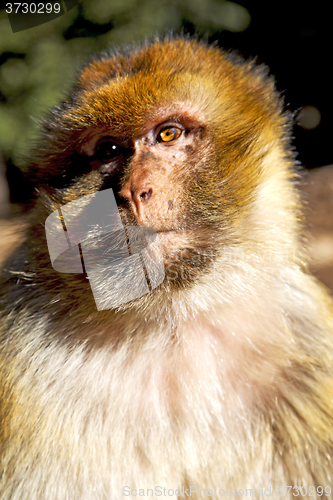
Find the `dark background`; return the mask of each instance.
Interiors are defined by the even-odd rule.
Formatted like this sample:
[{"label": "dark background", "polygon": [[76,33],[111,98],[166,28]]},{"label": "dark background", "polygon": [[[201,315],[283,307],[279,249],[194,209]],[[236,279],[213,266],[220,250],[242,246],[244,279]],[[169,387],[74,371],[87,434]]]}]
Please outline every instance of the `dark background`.
[{"label": "dark background", "polygon": [[86,60],[91,54],[107,48],[138,42],[156,35],[170,32],[195,34],[226,49],[234,49],[245,57],[256,57],[258,62],[267,64],[272,74],[276,76],[277,87],[285,97],[286,107],[295,113],[294,143],[299,153],[298,160],[308,169],[333,163],[333,155],[331,145],[331,122],[333,111],[331,66],[332,62],[332,28],[329,2],[260,2],[244,0],[238,3],[219,0],[83,0],[66,14],[39,26],[13,33],[5,8],[6,1],[1,3],[0,16],[0,152],[4,170],[9,169],[12,179],[17,173],[16,168],[23,169],[32,142],[38,137],[39,121],[48,107],[57,103],[70,88],[77,66]]},{"label": "dark background", "polygon": [[[258,55],[258,61],[263,62],[269,66],[272,74],[275,75],[278,89],[284,94],[286,105],[293,111],[301,111],[302,107],[313,106],[319,110],[321,117],[318,127],[307,129],[297,124],[297,114],[295,118],[296,124],[294,130],[295,144],[299,154],[298,158],[304,166],[311,168],[333,163],[333,154],[331,146],[333,106],[332,91],[333,87],[332,68],[332,37],[333,33],[332,18],[328,11],[329,2],[268,2],[264,3],[243,0],[242,4],[251,13],[251,22],[246,30],[238,33],[220,33],[218,39],[221,46],[235,48],[246,57]],[[301,124],[306,116],[300,115]]]}]

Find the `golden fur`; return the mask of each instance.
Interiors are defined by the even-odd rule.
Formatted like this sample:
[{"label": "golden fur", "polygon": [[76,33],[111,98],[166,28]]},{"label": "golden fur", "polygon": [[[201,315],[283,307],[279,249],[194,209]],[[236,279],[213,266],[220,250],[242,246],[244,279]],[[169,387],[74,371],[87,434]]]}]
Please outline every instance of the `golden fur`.
[{"label": "golden fur", "polygon": [[[307,273],[306,255],[301,242],[301,207],[295,187],[294,161],[289,142],[289,118],[266,70],[196,41],[177,39],[156,42],[124,53],[101,56],[82,70],[73,94],[48,120],[40,148],[30,169],[38,191],[24,245],[6,265],[3,283],[0,358],[0,500],[117,500],[124,497],[124,486],[139,490],[161,486],[170,489],[189,487],[236,489],[255,488],[258,497],[262,488],[272,487],[272,498],[281,498],[277,486],[332,486],[333,418],[333,303],[322,286]],[[94,153],[98,139],[110,135],[129,155],[115,160],[116,186],[128,203],[120,205],[123,220],[157,229],[167,276],[162,285],[147,295],[109,311],[97,312],[86,276],[57,273],[50,265],[43,227],[48,214],[70,201],[107,187],[109,168],[96,163]],[[177,144],[170,146],[149,142],[149,132],[166,121],[180,122],[186,131]],[[136,201],[131,189],[152,184],[154,203]]]}]

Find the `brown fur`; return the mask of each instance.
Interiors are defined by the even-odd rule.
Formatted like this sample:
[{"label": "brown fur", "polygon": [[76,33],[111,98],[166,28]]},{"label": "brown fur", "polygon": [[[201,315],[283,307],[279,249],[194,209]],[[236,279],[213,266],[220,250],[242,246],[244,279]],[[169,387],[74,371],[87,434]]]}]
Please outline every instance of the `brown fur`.
[{"label": "brown fur", "polygon": [[[301,208],[294,184],[295,176],[288,135],[290,125],[272,81],[264,69],[197,42],[177,39],[157,42],[127,53],[101,57],[83,69],[71,99],[52,114],[31,171],[38,191],[24,244],[5,266],[2,301],[0,368],[0,447],[0,500],[109,500],[123,498],[125,485],[138,490],[161,486],[170,489],[189,487],[236,489],[255,488],[258,497],[262,488],[272,487],[272,498],[281,498],[279,486],[308,486],[315,486],[332,486],[333,418],[333,305],[324,288],[307,272],[306,256],[301,243]],[[97,311],[86,276],[57,273],[52,269],[46,246],[44,224],[48,215],[68,202],[108,187],[114,188],[124,222],[156,228],[166,271],[165,281],[151,293],[113,310]],[[104,165],[95,157],[96,145],[102,137],[112,137],[123,152],[112,162]],[[156,141],[156,130],[167,121],[183,126],[184,132],[178,140],[166,145]]]}]

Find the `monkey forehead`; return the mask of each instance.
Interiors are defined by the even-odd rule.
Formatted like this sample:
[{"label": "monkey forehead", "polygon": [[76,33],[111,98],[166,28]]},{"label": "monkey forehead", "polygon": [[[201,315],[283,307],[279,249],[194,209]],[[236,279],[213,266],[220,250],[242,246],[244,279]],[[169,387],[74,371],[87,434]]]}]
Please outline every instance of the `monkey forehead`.
[{"label": "monkey forehead", "polygon": [[214,115],[213,110],[217,110],[219,103],[213,103],[212,96],[214,86],[210,89],[209,85],[203,85],[199,78],[195,82],[187,75],[176,76],[170,81],[163,80],[157,82],[152,75],[144,76],[126,77],[112,81],[98,88],[82,93],[76,103],[75,113],[71,113],[72,118],[80,125],[87,127],[105,126],[111,129],[117,135],[133,137],[147,132],[154,126],[164,121],[170,120],[181,121],[190,126],[203,126],[213,120]]},{"label": "monkey forehead", "polygon": [[183,103],[183,112],[186,104],[192,113],[207,124],[212,124],[214,129],[222,123],[221,116],[230,117],[238,114],[249,115],[250,122],[254,123],[253,116],[266,117],[280,114],[281,110],[273,82],[260,67],[255,67],[252,63],[236,61],[219,50],[193,41],[179,40],[171,40],[164,42],[158,42],[125,55],[120,54],[94,62],[84,69],[79,79],[77,87],[78,91],[74,100],[74,111],[70,116],[78,127],[94,126],[104,124],[112,127],[116,133],[125,134],[139,133],[145,126],[148,116],[156,115],[158,109],[166,109],[177,103]]}]

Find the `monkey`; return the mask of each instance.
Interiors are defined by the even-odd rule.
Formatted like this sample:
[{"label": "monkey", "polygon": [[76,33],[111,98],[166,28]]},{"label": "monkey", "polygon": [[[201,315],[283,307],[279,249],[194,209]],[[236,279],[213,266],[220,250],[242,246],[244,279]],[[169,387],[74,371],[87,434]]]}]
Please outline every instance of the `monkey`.
[{"label": "monkey", "polygon": [[178,498],[183,497],[260,495],[281,498],[330,496],[333,479],[333,309],[330,294],[308,271],[308,258],[304,243],[302,202],[297,190],[298,169],[291,143],[291,117],[266,67],[189,37],[165,37],[132,48],[100,54],[81,69],[70,96],[47,116],[38,146],[29,159],[29,181],[35,186],[22,244],[4,265],[1,289],[0,412],[0,500],[109,500],[137,496]]}]

